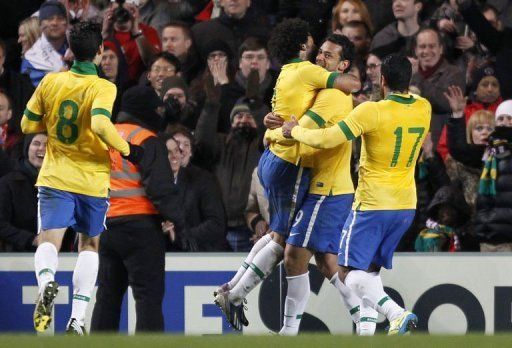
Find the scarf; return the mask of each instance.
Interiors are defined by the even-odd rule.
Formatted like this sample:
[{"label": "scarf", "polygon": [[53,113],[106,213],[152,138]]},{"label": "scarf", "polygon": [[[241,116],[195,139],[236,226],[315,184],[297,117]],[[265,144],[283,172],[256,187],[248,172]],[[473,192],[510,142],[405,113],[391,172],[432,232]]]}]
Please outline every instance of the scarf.
[{"label": "scarf", "polygon": [[421,231],[420,232],[415,241],[415,250],[419,252],[433,252],[444,251],[446,242],[449,241],[448,251],[452,252],[460,250],[460,244],[457,236],[452,228],[446,225],[442,225],[431,219],[428,219],[426,223],[426,228]]},{"label": "scarf", "polygon": [[25,58],[32,66],[35,69],[43,71],[58,72],[64,65],[63,56],[59,52],[55,50],[51,43],[49,42],[43,33],[41,36],[34,44],[25,54]]},{"label": "scarf", "polygon": [[493,147],[487,150],[484,156],[484,168],[479,181],[478,193],[482,195],[494,197],[496,194],[496,190],[497,168],[496,151]]}]

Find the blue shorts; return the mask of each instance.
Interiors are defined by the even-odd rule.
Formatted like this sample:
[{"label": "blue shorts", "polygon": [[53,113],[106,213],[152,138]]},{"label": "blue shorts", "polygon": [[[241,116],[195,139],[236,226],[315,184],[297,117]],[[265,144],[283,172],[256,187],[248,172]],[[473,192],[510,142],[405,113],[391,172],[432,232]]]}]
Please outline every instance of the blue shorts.
[{"label": "blue shorts", "polygon": [[283,160],[274,154],[267,148],[261,156],[258,167],[258,175],[267,197],[269,201],[270,229],[275,232],[287,237],[289,232],[290,227],[296,212],[297,208],[301,206],[309,187],[310,181],[310,169],[297,166]]},{"label": "blue shorts", "polygon": [[350,194],[328,196],[313,194],[308,194],[301,208],[297,214],[286,243],[294,246],[311,249],[316,252],[325,253],[337,254],[339,249],[339,244],[342,230],[346,219],[349,215],[354,195]]},{"label": "blue shorts", "polygon": [[38,187],[38,193],[39,230],[45,230],[71,227],[77,232],[86,234],[90,237],[97,236],[106,229],[105,224],[106,215],[109,205],[109,199],[96,197],[64,191],[46,187]]},{"label": "blue shorts", "polygon": [[342,266],[351,267],[362,270],[367,270],[372,263],[390,270],[392,267],[392,256],[399,242],[403,235],[409,228],[414,218],[415,210],[388,210],[356,211],[352,210],[343,228],[338,257],[338,264]]}]

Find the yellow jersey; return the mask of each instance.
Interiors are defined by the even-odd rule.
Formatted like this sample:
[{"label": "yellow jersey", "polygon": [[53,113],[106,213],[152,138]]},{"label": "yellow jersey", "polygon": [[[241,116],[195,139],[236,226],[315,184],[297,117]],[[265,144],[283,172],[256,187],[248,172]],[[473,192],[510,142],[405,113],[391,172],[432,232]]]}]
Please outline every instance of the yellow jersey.
[{"label": "yellow jersey", "polygon": [[[313,104],[318,89],[328,88],[332,88],[335,80],[339,73],[335,72],[330,72],[319,66],[315,65],[308,61],[303,61],[299,59],[294,59],[290,63],[283,66],[276,82],[272,99],[272,111],[276,114],[280,116],[286,121],[290,120],[292,114],[299,119]],[[293,164],[298,164],[300,159],[299,148],[299,144],[293,141],[286,142],[272,143],[268,146],[274,154],[284,160]]]},{"label": "yellow jersey", "polygon": [[362,135],[362,144],[358,186],[355,194],[354,209],[363,210],[393,210],[416,209],[416,189],[414,177],[415,167],[419,152],[430,125],[431,113],[431,105],[426,99],[413,95],[390,94],[387,98],[378,102],[366,102],[361,104],[352,111],[347,118],[330,128],[311,130],[301,127],[295,127],[292,131],[292,136],[299,141],[314,147],[323,148],[333,147]]},{"label": "yellow jersey", "polygon": [[[311,174],[311,182],[308,193],[322,195],[336,195],[354,193],[354,188],[350,172],[350,166],[352,147],[352,142],[347,142],[333,148],[320,150],[316,149],[304,144],[300,144],[300,155],[304,162],[312,163]],[[325,128],[335,125],[346,117],[353,110],[353,103],[352,96],[335,89],[326,89],[319,91],[312,107],[304,113],[314,121],[319,128]]]},{"label": "yellow jersey", "polygon": [[[91,130],[91,117],[110,117],[113,104],[116,97],[116,86],[110,82],[97,76],[96,66],[90,62],[75,62],[70,71],[64,72],[47,74],[43,79],[30,99],[24,112],[24,119],[44,124],[48,137],[46,153],[37,181],[36,186],[43,186],[80,194],[98,197],[107,197],[110,183],[110,158],[107,145],[98,135]],[[130,153],[123,145],[124,153]]]}]

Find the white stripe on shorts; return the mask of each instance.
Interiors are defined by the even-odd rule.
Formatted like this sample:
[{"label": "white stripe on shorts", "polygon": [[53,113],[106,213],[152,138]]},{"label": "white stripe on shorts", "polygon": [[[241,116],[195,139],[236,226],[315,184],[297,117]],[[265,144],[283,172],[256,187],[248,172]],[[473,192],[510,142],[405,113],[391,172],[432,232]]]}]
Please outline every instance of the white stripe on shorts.
[{"label": "white stripe on shorts", "polygon": [[295,215],[295,210],[297,206],[298,192],[300,187],[303,171],[303,167],[299,167],[299,169],[296,180],[292,197],[292,201],[290,207],[290,212],[288,224],[288,230],[290,229],[293,218]]},{"label": "white stripe on shorts", "polygon": [[354,210],[353,218],[349,227],[349,229],[347,233],[347,237],[345,251],[345,255],[344,266],[348,266],[349,248],[350,239],[353,227],[356,219],[357,212],[358,211]]},{"label": "white stripe on shorts", "polygon": [[37,205],[37,234],[40,234],[42,227],[41,215],[40,206],[40,202],[39,191],[37,195],[38,200]]},{"label": "white stripe on shorts", "polygon": [[103,226],[105,230],[107,230],[106,221],[107,216],[108,212],[108,211],[110,207],[109,199],[108,198],[106,203],[107,205],[107,209],[106,209],[103,221]]},{"label": "white stripe on shorts", "polygon": [[306,248],[310,238],[318,213],[320,206],[324,200],[326,196],[321,196],[320,198],[315,205],[314,209],[311,216],[306,233],[306,234],[302,247]]}]

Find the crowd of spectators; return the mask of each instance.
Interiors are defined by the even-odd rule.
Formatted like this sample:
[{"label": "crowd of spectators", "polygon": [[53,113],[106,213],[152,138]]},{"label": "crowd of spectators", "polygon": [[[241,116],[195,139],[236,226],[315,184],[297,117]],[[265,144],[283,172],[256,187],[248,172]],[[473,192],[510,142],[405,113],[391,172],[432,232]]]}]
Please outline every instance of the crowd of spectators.
[{"label": "crowd of spectators", "polygon": [[[316,48],[329,33],[345,35],[354,43],[357,55],[351,71],[361,79],[361,90],[353,95],[355,104],[383,99],[379,85],[381,60],[390,53],[403,52],[414,66],[410,90],[428,99],[433,107],[430,134],[423,145],[416,172],[418,207],[415,221],[399,246],[400,251],[512,251],[512,97],[512,2],[505,0],[306,0],[299,1],[203,0],[23,0],[1,2],[0,11],[6,20],[0,32],[0,251],[33,251],[37,243],[37,192],[33,185],[44,156],[47,136],[43,134],[22,137],[19,124],[26,103],[41,80],[48,73],[68,70],[73,60],[66,36],[71,25],[79,21],[94,21],[102,25],[104,51],[99,67],[99,75],[117,85],[117,96],[112,115],[112,121],[125,122],[120,106],[125,92],[134,86],[149,86],[165,105],[163,120],[166,124],[158,139],[166,144],[174,181],[180,192],[185,224],[178,229],[171,221],[160,221],[169,251],[247,251],[268,229],[268,204],[255,172],[263,149],[264,117],[270,110],[273,90],[280,68],[266,47],[272,28],[284,18],[300,17],[309,23],[313,48],[308,59],[315,62]],[[73,230],[70,234],[67,250],[73,250]]]}]

